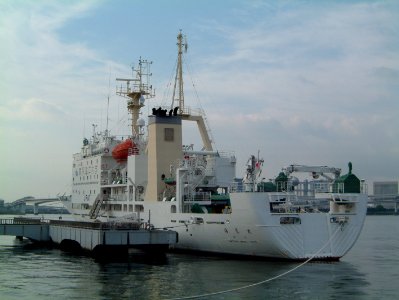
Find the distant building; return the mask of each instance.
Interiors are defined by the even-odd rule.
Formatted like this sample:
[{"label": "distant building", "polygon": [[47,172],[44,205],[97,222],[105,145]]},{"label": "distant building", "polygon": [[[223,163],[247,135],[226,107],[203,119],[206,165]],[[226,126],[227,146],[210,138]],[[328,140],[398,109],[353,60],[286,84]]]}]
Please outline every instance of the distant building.
[{"label": "distant building", "polygon": [[4,202],[6,202],[2,199],[0,199],[0,213],[3,213],[5,211]]},{"label": "distant building", "polygon": [[377,205],[381,205],[385,208],[390,209],[398,210],[398,181],[381,181],[379,182],[373,182],[373,188],[372,203],[374,207]]},{"label": "distant building", "polygon": [[374,196],[379,197],[379,196],[398,195],[398,182],[396,181],[382,181],[380,182],[373,182],[373,186]]}]

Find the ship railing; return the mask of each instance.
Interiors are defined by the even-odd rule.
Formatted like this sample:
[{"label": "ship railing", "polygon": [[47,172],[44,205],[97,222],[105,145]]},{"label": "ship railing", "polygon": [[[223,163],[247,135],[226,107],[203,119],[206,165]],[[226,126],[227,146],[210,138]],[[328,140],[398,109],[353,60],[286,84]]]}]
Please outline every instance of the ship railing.
[{"label": "ship railing", "polygon": [[[230,191],[238,193],[241,192],[276,192],[289,193],[297,195],[298,197],[315,196],[318,194],[342,194],[347,193],[344,183],[337,183],[325,181],[305,181],[300,182],[296,181],[270,182],[270,184],[264,184],[264,182],[255,183],[246,183],[242,181],[236,181],[230,184]],[[364,181],[360,181],[360,193],[364,194],[368,194],[368,186]]]},{"label": "ship railing", "polygon": [[127,201],[127,194],[122,194],[124,195],[113,195],[109,197],[107,202],[114,201]]},{"label": "ship railing", "polygon": [[[182,114],[185,115],[200,115],[200,112],[193,109],[191,107],[185,106],[183,109]],[[179,110],[180,112],[180,107]]]},{"label": "ship railing", "polygon": [[195,192],[193,193],[185,194],[183,198],[184,202],[193,202],[191,203],[199,202],[210,201],[211,199],[211,193],[209,192]]},{"label": "ship railing", "polygon": [[243,184],[242,180],[236,180],[238,181],[231,182],[229,188],[229,192],[237,192],[235,193],[243,192],[244,186],[244,182]]},{"label": "ship railing", "polygon": [[120,177],[115,176],[110,179],[102,179],[101,182],[102,185],[116,185],[120,184],[125,185],[127,184],[127,177],[124,176]]},{"label": "ship railing", "polygon": [[50,220],[42,218],[33,218],[19,217],[15,217],[13,218],[8,218],[0,219],[0,225],[26,225],[47,224],[51,221]]},{"label": "ship railing", "polygon": [[203,213],[207,212],[206,208],[203,206],[207,205],[211,205],[211,193],[209,192],[196,192],[192,194],[185,194],[183,197],[183,203],[182,212],[187,213],[188,213],[192,212],[192,208],[196,205],[199,205],[199,209],[201,209]]},{"label": "ship railing", "polygon": [[233,151],[223,150],[225,151],[218,151],[218,153],[220,157],[229,158],[235,161],[236,157],[235,156],[235,152]]},{"label": "ship railing", "polygon": [[[182,113],[184,115],[192,115],[194,111],[194,115],[196,112],[196,111],[191,109],[190,107],[184,107]],[[174,109],[174,107],[171,108],[171,106],[163,106],[165,105],[159,107],[163,110],[166,110],[167,112],[168,115],[169,113],[169,111]],[[180,107],[178,111],[180,112]]]},{"label": "ship railing", "polygon": [[285,195],[281,193],[276,194],[269,194],[270,212],[276,214],[283,214],[292,213],[296,214],[303,213],[317,213],[328,212],[330,209],[329,204],[329,200],[326,198],[320,198],[306,197],[298,198],[290,194]]},{"label": "ship railing", "polygon": [[50,225],[55,226],[64,226],[82,228],[93,229],[104,230],[127,229],[137,230],[140,229],[140,222],[138,221],[130,221],[128,220],[124,221],[102,222],[82,222],[76,221],[56,220],[50,220]]}]

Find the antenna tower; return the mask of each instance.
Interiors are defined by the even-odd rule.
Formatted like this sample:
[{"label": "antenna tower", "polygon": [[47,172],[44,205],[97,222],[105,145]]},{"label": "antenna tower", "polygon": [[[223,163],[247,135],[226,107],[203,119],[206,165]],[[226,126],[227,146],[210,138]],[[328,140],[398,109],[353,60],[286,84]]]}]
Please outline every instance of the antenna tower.
[{"label": "antenna tower", "polygon": [[152,75],[150,68],[152,62],[140,58],[137,68],[132,67],[133,75],[136,74],[135,78],[128,79],[124,78],[116,78],[116,81],[121,81],[121,86],[117,87],[116,94],[124,97],[128,98],[127,105],[128,110],[132,117],[132,121],[131,126],[132,136],[139,138],[140,132],[140,127],[138,123],[140,113],[140,109],[144,106],[145,99],[151,98],[155,96],[155,92],[152,87],[150,83],[150,78]]},{"label": "antenna tower", "polygon": [[[186,53],[188,46],[187,41],[185,36],[183,36],[181,29],[177,37],[178,54],[178,58],[176,72],[172,101],[171,110],[175,106],[179,106],[179,114],[182,115],[184,111],[184,101],[183,80],[183,69],[182,65],[183,63],[182,59],[183,53],[183,46]],[[176,90],[178,87],[178,94],[177,98],[175,98],[176,94]]]}]

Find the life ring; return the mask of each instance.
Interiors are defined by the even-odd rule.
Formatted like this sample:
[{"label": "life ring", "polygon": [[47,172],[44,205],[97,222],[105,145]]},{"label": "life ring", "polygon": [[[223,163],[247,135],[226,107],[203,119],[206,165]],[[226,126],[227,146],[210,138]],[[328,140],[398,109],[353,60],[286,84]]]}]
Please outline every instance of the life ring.
[{"label": "life ring", "polygon": [[104,153],[109,153],[109,149],[108,148],[104,148]]}]

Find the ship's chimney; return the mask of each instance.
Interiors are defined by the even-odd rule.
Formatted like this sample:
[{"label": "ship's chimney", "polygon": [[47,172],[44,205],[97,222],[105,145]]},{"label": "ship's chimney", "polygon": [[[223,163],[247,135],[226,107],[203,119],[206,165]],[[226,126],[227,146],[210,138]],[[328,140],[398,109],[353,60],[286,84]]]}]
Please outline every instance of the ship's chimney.
[{"label": "ship's chimney", "polygon": [[165,188],[164,178],[170,177],[170,165],[175,164],[177,160],[182,159],[182,121],[180,116],[165,116],[154,115],[149,116],[148,127],[148,143],[147,147],[148,151],[148,183],[145,201],[158,201],[162,200],[162,195]]}]

